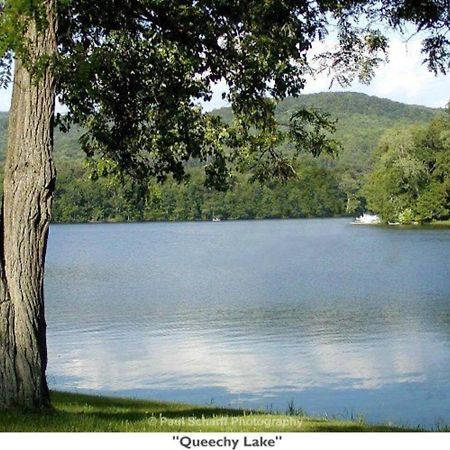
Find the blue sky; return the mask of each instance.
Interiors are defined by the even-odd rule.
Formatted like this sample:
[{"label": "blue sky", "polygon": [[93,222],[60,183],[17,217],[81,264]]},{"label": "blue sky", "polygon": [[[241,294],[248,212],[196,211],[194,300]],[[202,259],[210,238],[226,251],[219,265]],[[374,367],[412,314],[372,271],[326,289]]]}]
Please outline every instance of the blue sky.
[{"label": "blue sky", "polygon": [[[343,91],[343,90],[360,92],[410,104],[416,104],[434,107],[444,107],[450,99],[450,75],[445,76],[441,75],[435,77],[422,63],[423,57],[420,52],[420,37],[416,37],[407,41],[399,36],[391,36],[389,55],[389,62],[379,67],[374,78],[369,86],[363,85],[356,82],[351,86],[345,89],[333,86],[332,91]],[[328,91],[331,80],[324,76],[320,76],[315,79],[309,79],[304,93],[311,93]],[[227,105],[221,98],[221,94],[226,86],[220,84],[214,87],[214,93],[212,101],[206,106],[208,110]],[[0,90],[0,111],[5,111],[9,109],[11,89]]]}]

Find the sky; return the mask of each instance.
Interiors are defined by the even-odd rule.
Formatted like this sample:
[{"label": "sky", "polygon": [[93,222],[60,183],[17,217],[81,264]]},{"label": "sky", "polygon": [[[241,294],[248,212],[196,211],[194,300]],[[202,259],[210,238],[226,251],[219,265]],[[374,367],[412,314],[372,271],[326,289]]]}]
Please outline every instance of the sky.
[{"label": "sky", "polygon": [[[422,64],[423,56],[420,52],[421,40],[419,36],[407,41],[399,36],[391,36],[389,54],[389,62],[384,64],[379,67],[374,78],[369,86],[355,82],[351,86],[344,89],[334,85],[330,91],[349,91],[360,92],[409,104],[415,104],[433,107],[444,107],[450,99],[450,75],[442,75],[436,76],[428,70],[426,66]],[[312,93],[329,91],[330,80],[324,74],[314,79],[308,79],[304,93]],[[208,110],[227,105],[226,101],[222,100],[221,95],[225,88],[224,84],[219,84],[213,87],[213,99],[204,107]],[[9,107],[11,94],[11,88],[0,90],[0,111],[7,111]],[[62,106],[57,106],[58,111],[63,111]]]},{"label": "sky", "polygon": [[[376,71],[376,75],[369,85],[354,82],[351,86],[344,88],[335,85],[329,90],[331,79],[324,75],[320,75],[315,79],[309,78],[305,89],[303,93],[307,94],[311,93],[335,91],[346,91],[359,92],[409,104],[414,104],[432,107],[445,107],[450,98],[450,73],[446,76],[442,75],[435,76],[422,62],[424,57],[421,53],[421,38],[418,36],[409,40],[407,40],[398,35],[390,37],[390,44],[388,57],[389,61],[380,65]],[[215,87],[212,102],[206,106],[208,110],[227,105],[226,101],[222,100],[221,95],[225,87],[224,83]]]},{"label": "sky", "polygon": [[[445,107],[450,98],[450,75],[443,75],[435,76],[422,62],[424,57],[421,53],[421,39],[415,39],[405,44],[400,37],[396,37],[391,40],[389,51],[389,62],[378,67],[375,77],[368,86],[357,83],[346,89],[332,89],[339,90],[356,91],[405,103],[423,105],[433,107]],[[323,92],[328,89],[330,81],[323,76],[311,81],[305,90],[305,93]]]}]

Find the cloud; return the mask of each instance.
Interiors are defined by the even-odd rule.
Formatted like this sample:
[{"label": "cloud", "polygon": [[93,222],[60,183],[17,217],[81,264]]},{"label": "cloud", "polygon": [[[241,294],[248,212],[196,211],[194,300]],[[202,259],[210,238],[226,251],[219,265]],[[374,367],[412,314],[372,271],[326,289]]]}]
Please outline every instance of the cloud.
[{"label": "cloud", "polygon": [[[332,91],[356,91],[405,103],[422,105],[432,107],[444,107],[450,99],[450,77],[442,75],[435,76],[423,63],[423,56],[421,52],[421,37],[416,37],[406,42],[404,38],[395,35],[390,38],[389,57],[389,62],[383,64],[376,70],[376,74],[370,85],[365,85],[355,81],[351,86],[344,88],[334,84],[330,90],[331,78],[323,74],[314,77],[308,77],[304,94]],[[226,106],[226,102],[222,100],[220,94],[227,88],[223,82],[214,87],[212,101],[206,106],[206,110]],[[313,49],[313,53],[319,53],[326,48],[325,44],[317,43]]]},{"label": "cloud", "polygon": [[[444,107],[450,99],[450,77],[442,75],[434,76],[423,63],[423,56],[421,52],[421,39],[417,37],[407,42],[395,35],[390,41],[389,54],[389,62],[382,65],[376,70],[376,74],[370,85],[364,85],[355,81],[350,87],[344,88],[333,86],[332,91],[355,91],[406,103],[423,105],[433,107]],[[328,91],[331,79],[324,75],[320,75],[314,79],[309,79],[304,93],[312,93]]]}]

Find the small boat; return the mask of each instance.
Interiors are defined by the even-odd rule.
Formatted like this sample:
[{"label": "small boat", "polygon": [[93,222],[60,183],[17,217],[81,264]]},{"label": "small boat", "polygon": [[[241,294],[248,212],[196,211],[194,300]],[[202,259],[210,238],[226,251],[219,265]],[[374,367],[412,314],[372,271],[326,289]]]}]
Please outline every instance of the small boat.
[{"label": "small boat", "polygon": [[367,225],[380,224],[381,220],[379,216],[374,214],[369,214],[363,213],[362,215],[358,217],[352,222],[350,223],[355,224]]},{"label": "small boat", "polygon": [[212,221],[215,222],[219,222],[222,220],[218,217],[213,217]]}]

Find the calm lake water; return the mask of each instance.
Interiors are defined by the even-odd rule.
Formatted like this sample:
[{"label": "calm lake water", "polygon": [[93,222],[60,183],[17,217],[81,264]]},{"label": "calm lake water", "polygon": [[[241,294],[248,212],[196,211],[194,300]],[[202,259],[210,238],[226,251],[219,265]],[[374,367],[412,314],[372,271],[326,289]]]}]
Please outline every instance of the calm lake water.
[{"label": "calm lake water", "polygon": [[213,404],[286,410],[289,402],[309,413],[349,418],[359,415],[370,421],[433,426],[450,420],[450,229],[439,229],[351,226],[348,219],[256,221],[208,223],[165,223],[81,225],[55,225],[51,227],[46,277],[49,360],[49,384],[56,389]]}]

